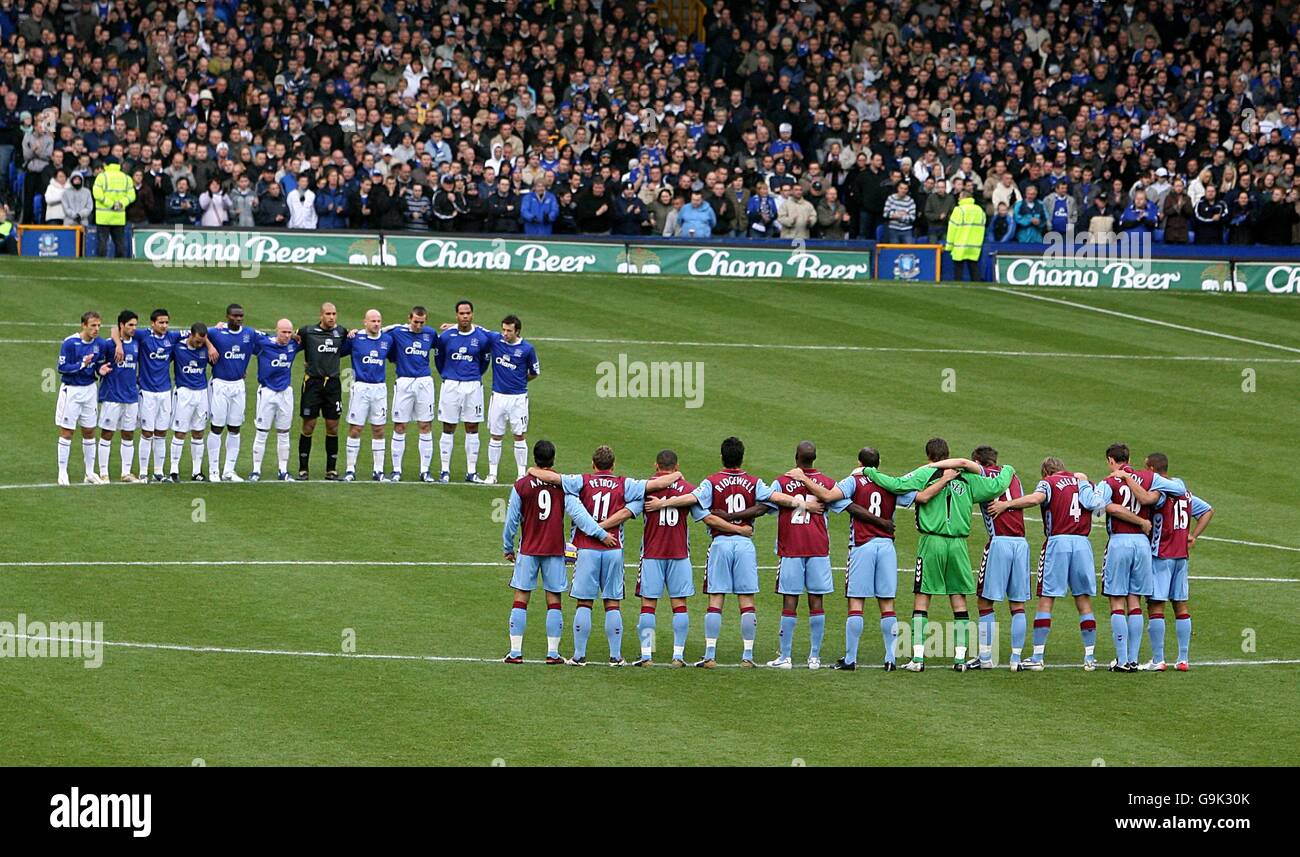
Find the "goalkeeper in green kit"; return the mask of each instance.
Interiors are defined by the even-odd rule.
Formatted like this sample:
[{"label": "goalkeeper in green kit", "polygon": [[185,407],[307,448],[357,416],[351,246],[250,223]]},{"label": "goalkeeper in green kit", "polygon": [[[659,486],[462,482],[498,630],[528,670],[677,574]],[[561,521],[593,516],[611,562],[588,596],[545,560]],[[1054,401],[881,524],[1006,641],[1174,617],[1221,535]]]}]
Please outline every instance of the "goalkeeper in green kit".
[{"label": "goalkeeper in green kit", "polygon": [[915,596],[911,627],[913,658],[901,668],[914,672],[924,671],[924,643],[930,596],[948,595],[953,609],[955,626],[955,671],[966,671],[966,652],[970,629],[966,598],[976,590],[967,544],[974,504],[993,501],[1007,490],[1015,471],[1007,465],[995,478],[983,476],[981,465],[966,459],[950,459],[947,441],[935,437],[926,443],[926,456],[930,463],[900,477],[887,476],[874,468],[865,468],[863,472],[873,483],[894,494],[919,491],[937,482],[943,488],[929,500],[916,506],[916,519],[919,533],[914,589]]}]

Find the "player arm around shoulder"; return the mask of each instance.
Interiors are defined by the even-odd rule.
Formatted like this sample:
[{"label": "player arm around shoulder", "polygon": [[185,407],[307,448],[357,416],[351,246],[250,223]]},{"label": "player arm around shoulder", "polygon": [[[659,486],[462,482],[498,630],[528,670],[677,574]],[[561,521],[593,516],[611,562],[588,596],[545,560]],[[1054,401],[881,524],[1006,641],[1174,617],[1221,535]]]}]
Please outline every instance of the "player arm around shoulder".
[{"label": "player arm around shoulder", "polygon": [[1117,519],[1124,521],[1140,528],[1143,534],[1149,534],[1152,529],[1151,521],[1134,513],[1125,506],[1119,503],[1109,502],[1105,507],[1106,514]]},{"label": "player arm around shoulder", "polygon": [[576,526],[587,535],[602,542],[608,548],[619,548],[620,544],[618,536],[606,530],[589,514],[575,495],[566,493],[565,502],[565,511]]},{"label": "player arm around shoulder", "polygon": [[933,481],[922,490],[917,493],[914,502],[919,505],[924,505],[935,497],[952,481],[960,475],[959,470],[949,469],[943,469],[940,477]]}]

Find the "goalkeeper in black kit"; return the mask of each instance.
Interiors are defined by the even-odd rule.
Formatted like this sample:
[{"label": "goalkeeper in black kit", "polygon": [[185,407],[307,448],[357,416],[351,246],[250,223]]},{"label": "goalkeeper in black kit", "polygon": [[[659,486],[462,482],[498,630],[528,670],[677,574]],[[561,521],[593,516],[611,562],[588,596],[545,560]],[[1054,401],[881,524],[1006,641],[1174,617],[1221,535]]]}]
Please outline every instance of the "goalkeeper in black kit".
[{"label": "goalkeeper in black kit", "polygon": [[302,346],[305,362],[305,374],[302,392],[300,397],[302,426],[299,442],[299,481],[308,479],[313,434],[318,417],[324,416],[326,429],[326,480],[337,480],[338,426],[342,414],[341,357],[351,352],[351,341],[347,336],[347,330],[337,324],[337,309],[333,303],[322,303],[319,323],[302,327],[296,337]]}]

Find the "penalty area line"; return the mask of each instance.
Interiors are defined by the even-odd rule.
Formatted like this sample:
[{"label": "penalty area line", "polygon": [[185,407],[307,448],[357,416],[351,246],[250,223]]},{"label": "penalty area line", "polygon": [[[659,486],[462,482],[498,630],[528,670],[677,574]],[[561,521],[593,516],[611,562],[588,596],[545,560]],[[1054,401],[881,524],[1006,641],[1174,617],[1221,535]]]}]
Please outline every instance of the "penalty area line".
[{"label": "penalty area line", "polygon": [[343,282],[365,287],[372,290],[384,290],[382,286],[350,278],[320,270],[311,268],[304,266],[294,266],[295,270],[326,277]]},{"label": "penalty area line", "polygon": [[[505,664],[498,658],[482,658],[478,657],[373,653],[353,653],[261,648],[254,648],[119,641],[91,641],[73,638],[7,633],[0,637],[56,644],[81,645],[95,645],[114,648],[207,654],[215,654],[355,660],[408,661],[435,663]],[[1300,664],[1300,659],[1263,659],[1257,660],[1236,659],[1193,662],[1194,667],[1238,667]],[[1082,669],[1082,664],[1047,664],[1048,669]],[[739,664],[718,664],[718,668],[738,668]],[[541,664],[542,660],[526,659],[524,663]],[[655,664],[660,668],[671,668],[669,664]]]}]

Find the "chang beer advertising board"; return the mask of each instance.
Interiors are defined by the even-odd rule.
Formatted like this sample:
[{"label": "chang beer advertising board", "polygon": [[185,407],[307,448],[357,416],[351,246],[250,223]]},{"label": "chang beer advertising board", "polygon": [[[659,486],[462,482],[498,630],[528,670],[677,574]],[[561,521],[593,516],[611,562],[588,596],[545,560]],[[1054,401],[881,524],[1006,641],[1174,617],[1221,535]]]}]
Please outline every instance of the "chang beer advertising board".
[{"label": "chang beer advertising board", "polygon": [[1237,283],[1242,287],[1237,290],[1253,293],[1288,295],[1300,295],[1300,261],[1292,263],[1278,262],[1239,262],[1234,265]]},{"label": "chang beer advertising board", "polygon": [[160,267],[235,267],[255,271],[260,264],[330,265],[362,265],[393,264],[393,259],[383,257],[380,236],[309,231],[264,233],[254,231],[175,229],[135,229],[133,237],[134,258],[148,260]]},{"label": "chang beer advertising board", "polygon": [[697,277],[770,278],[819,280],[866,280],[872,278],[872,258],[869,252],[837,251],[798,248],[786,249],[675,246],[670,244],[631,244],[628,248],[626,271],[640,273],[657,273]]},{"label": "chang beer advertising board", "polygon": [[426,235],[385,235],[385,252],[396,260],[397,265],[441,269],[551,273],[617,273],[625,261],[624,245],[620,243],[579,243],[545,240],[462,238],[451,235]]},{"label": "chang beer advertising board", "polygon": [[1123,289],[1157,291],[1215,291],[1234,290],[1230,263],[1224,260],[1157,259],[1140,260],[1089,259],[999,253],[996,262],[996,281],[1008,285],[1070,289],[1085,288]]}]

